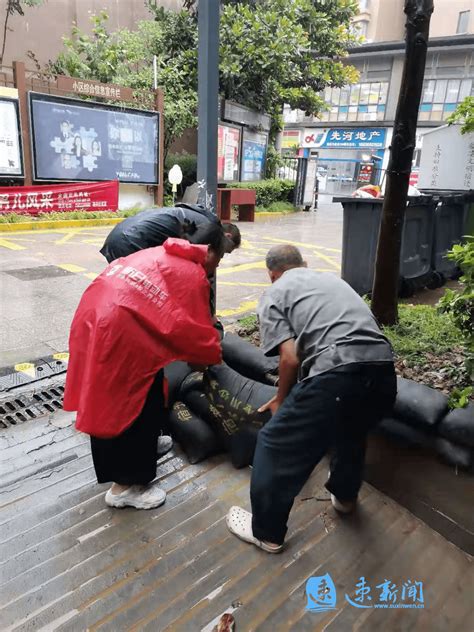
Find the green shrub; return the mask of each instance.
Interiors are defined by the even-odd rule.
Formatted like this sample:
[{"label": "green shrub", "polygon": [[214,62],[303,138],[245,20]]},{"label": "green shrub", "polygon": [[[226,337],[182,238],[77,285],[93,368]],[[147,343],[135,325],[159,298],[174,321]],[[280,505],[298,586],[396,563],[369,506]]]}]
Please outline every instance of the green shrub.
[{"label": "green shrub", "polygon": [[447,256],[451,259],[455,261],[462,271],[462,276],[460,277],[461,289],[457,290],[447,289],[438,304],[440,312],[451,315],[454,322],[462,335],[467,354],[466,367],[470,376],[474,375],[474,241],[471,236],[464,245],[455,245]]},{"label": "green shrub", "polygon": [[255,182],[239,182],[230,184],[230,188],[244,188],[255,189],[256,193],[256,205],[265,209],[276,202],[287,202],[292,203],[293,199],[295,184],[292,180],[269,179]]}]

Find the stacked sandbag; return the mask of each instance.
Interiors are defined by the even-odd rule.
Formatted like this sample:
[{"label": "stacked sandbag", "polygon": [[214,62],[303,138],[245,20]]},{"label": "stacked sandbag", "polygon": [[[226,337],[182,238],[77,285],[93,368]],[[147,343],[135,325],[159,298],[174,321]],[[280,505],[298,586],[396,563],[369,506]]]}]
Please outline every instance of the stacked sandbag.
[{"label": "stacked sandbag", "polygon": [[191,463],[196,463],[221,451],[229,452],[232,464],[238,469],[252,464],[259,429],[266,423],[271,416],[270,412],[259,413],[258,408],[269,401],[276,393],[276,388],[244,377],[226,365],[212,366],[203,373],[184,370],[183,366],[174,366],[168,373],[170,381],[169,389],[171,402],[169,420],[170,433],[181,446]]},{"label": "stacked sandbag", "polygon": [[464,469],[472,469],[474,465],[474,420],[473,407],[449,411],[447,398],[440,392],[425,385],[402,378],[397,378],[398,393],[391,417],[383,419],[374,431],[404,443],[428,449],[435,452],[447,463]]},{"label": "stacked sandbag", "polygon": [[235,334],[225,334],[221,344],[224,362],[238,373],[243,376],[262,383],[271,385],[275,385],[278,379],[279,357],[267,357],[260,348]]}]

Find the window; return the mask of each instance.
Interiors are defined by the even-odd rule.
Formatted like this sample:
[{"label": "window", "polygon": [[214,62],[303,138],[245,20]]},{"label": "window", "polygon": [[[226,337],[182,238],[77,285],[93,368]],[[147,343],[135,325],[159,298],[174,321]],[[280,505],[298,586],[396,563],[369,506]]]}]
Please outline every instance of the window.
[{"label": "window", "polygon": [[425,83],[422,101],[424,102],[422,103],[432,103],[433,101],[434,92],[435,86],[435,82],[434,80],[430,80]]},{"label": "window", "polygon": [[458,23],[457,28],[457,34],[468,33],[469,29],[470,14],[470,10],[466,10],[468,11],[463,11],[459,13]]},{"label": "window", "polygon": [[369,100],[370,90],[370,84],[361,84],[361,91],[359,104],[368,104]]},{"label": "window", "polygon": [[446,102],[452,104],[457,103],[458,99],[458,95],[460,84],[460,80],[450,80],[448,82],[447,89]]},{"label": "window", "polygon": [[358,22],[357,22],[355,26],[357,31],[358,36],[367,37],[368,28],[369,22],[366,20],[362,20]]},{"label": "window", "polygon": [[359,0],[359,10],[361,13],[369,10],[369,0]]},{"label": "window", "polygon": [[447,84],[447,80],[438,80],[436,83],[433,100],[436,103],[442,103],[446,100],[445,99]]},{"label": "window", "polygon": [[471,95],[472,85],[472,80],[470,79],[466,79],[461,81],[461,85],[459,93],[458,101],[460,102],[462,101],[467,97]]}]

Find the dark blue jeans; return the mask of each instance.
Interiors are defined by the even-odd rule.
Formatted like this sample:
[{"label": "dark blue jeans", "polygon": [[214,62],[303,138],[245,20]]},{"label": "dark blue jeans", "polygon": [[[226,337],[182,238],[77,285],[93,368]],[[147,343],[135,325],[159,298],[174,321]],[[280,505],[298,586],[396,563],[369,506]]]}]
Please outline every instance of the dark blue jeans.
[{"label": "dark blue jeans", "polygon": [[278,411],[259,433],[253,464],[251,484],[251,498],[253,518],[253,534],[259,539],[279,544],[283,543],[287,529],[287,522],[294,500],[318,463],[327,452],[333,451],[330,467],[331,475],[325,487],[340,500],[352,500],[356,498],[362,483],[367,434],[393,406],[396,394],[396,379],[392,363],[381,364],[353,365],[308,379],[295,385]]}]

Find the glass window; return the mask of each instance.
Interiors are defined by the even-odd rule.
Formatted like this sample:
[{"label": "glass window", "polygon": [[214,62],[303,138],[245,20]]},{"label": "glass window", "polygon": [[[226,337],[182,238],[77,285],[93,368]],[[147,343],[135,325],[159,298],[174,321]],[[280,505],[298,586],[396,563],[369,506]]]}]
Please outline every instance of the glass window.
[{"label": "glass window", "polygon": [[341,89],[340,94],[340,105],[342,106],[346,106],[349,104],[350,86]]},{"label": "glass window", "polygon": [[433,98],[435,86],[435,80],[431,80],[426,82],[425,83],[422,101],[425,103],[431,103],[433,102]]},{"label": "glass window", "polygon": [[335,86],[332,90],[332,96],[331,101],[332,105],[339,105],[340,91],[341,91],[340,88],[336,87]]},{"label": "glass window", "polygon": [[470,79],[466,79],[461,81],[461,84],[459,92],[458,101],[460,102],[462,101],[467,97],[471,95],[472,84],[472,80]]},{"label": "glass window", "polygon": [[467,33],[469,29],[470,14],[470,10],[466,10],[468,11],[463,11],[459,13],[458,23],[457,28],[457,34],[463,33]]},{"label": "glass window", "polygon": [[388,90],[388,83],[381,83],[380,86],[379,104],[386,104],[387,100]]},{"label": "glass window", "polygon": [[457,103],[458,99],[458,95],[460,84],[460,80],[448,80],[446,100],[447,103]]},{"label": "glass window", "polygon": [[350,101],[350,105],[354,105],[354,106],[358,105],[360,96],[360,85],[353,85],[351,88]]},{"label": "glass window", "polygon": [[331,101],[331,96],[332,88],[330,87],[326,87],[324,91],[324,100],[328,103],[332,102]]},{"label": "glass window", "polygon": [[343,111],[341,108],[339,111],[338,117],[338,121],[346,121],[348,118],[348,114],[347,109]]},{"label": "glass window", "polygon": [[379,100],[380,87],[380,83],[372,83],[371,85],[370,83],[369,103],[372,104],[378,104]]},{"label": "glass window", "polygon": [[369,100],[370,88],[370,84],[361,84],[361,91],[359,103],[362,104],[368,104]]},{"label": "glass window", "polygon": [[369,8],[369,0],[359,0],[359,11],[362,12],[367,11]]},{"label": "glass window", "polygon": [[446,100],[445,99],[447,84],[447,80],[437,80],[436,83],[433,100],[436,103],[442,103]]},{"label": "glass window", "polygon": [[356,25],[357,31],[359,35],[359,36],[366,37],[367,35],[369,22],[366,20],[362,20],[356,23]]}]

